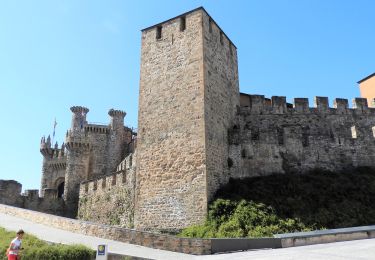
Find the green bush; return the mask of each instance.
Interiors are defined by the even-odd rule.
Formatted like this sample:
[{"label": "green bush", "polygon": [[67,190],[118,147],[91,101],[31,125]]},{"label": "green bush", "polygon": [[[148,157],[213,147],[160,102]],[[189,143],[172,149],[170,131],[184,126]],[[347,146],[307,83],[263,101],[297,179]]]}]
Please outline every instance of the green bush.
[{"label": "green bush", "polygon": [[89,260],[94,258],[95,252],[87,247],[80,245],[62,245],[53,245],[45,246],[38,248],[25,249],[25,251],[23,254],[22,259],[27,260],[37,259],[44,260],[57,260],[61,259],[68,260]]},{"label": "green bush", "polygon": [[252,201],[270,206],[274,209],[277,216],[283,219],[298,219],[307,226],[314,226],[319,229],[324,228],[337,228],[375,224],[375,180],[375,170],[370,168],[361,167],[343,172],[332,172],[316,170],[310,173],[304,174],[282,174],[236,180],[237,179],[231,179],[228,184],[221,188],[215,196],[216,199],[220,198],[232,201]]},{"label": "green bush", "polygon": [[207,219],[204,225],[188,227],[181,232],[179,236],[208,238],[213,237],[255,237],[270,236],[274,234],[330,228],[337,228],[375,224],[375,175],[375,170],[371,168],[361,167],[339,172],[332,172],[316,170],[306,174],[281,174],[243,179],[230,179],[229,183],[218,190],[213,201],[210,205]]},{"label": "green bush", "polygon": [[237,202],[223,199],[217,199],[210,207],[207,219],[204,225],[188,227],[181,232],[180,236],[185,237],[218,238],[222,238],[226,237],[230,238],[243,237],[264,237],[271,236],[276,233],[280,233],[302,231],[307,231],[312,229],[313,227],[307,227],[297,219],[283,219],[278,217],[275,213],[272,207],[268,207],[263,204],[242,200]]},{"label": "green bush", "polygon": [[[53,260],[57,259],[62,260],[89,260],[95,258],[95,251],[88,248],[82,245],[66,245],[56,244],[50,245],[47,243],[38,239],[35,237],[26,233],[23,239],[22,244],[23,248],[26,248],[22,252],[22,259],[25,260]],[[8,248],[11,241],[15,236],[15,232],[10,232],[0,227],[0,259],[7,259],[5,255],[6,249]]]}]

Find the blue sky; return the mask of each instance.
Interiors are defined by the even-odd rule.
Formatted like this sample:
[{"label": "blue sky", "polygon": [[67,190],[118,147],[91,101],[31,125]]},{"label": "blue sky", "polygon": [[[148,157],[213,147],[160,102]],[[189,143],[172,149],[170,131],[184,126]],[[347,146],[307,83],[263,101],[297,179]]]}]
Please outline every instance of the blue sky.
[{"label": "blue sky", "polygon": [[231,1],[215,0],[199,1],[195,0],[185,1],[168,0],[152,1],[84,1],[27,1],[5,0],[0,2],[0,110],[1,115],[0,140],[0,179],[14,179],[22,183],[24,188],[39,188],[42,158],[39,149],[40,138],[44,135],[52,134],[54,117],[57,121],[56,140],[62,143],[66,131],[70,125],[71,115],[69,107],[73,105],[83,105],[89,107],[88,121],[108,124],[108,109],[113,108],[125,110],[127,114],[125,121],[128,126],[137,127],[137,120],[141,29],[178,15],[202,5],[238,47],[240,87],[242,92],[257,94],[286,96],[290,102],[294,97],[310,97],[310,106],[314,96],[329,96],[331,104],[335,97],[352,98],[360,95],[356,81],[375,71],[375,36],[373,32],[375,24],[375,1],[369,0],[346,1],[342,0],[255,0]]}]

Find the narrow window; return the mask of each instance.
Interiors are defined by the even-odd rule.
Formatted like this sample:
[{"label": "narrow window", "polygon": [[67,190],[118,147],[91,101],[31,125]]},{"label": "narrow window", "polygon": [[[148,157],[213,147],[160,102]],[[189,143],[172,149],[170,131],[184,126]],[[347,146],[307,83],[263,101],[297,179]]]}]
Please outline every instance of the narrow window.
[{"label": "narrow window", "polygon": [[247,156],[247,152],[246,149],[242,149],[241,153],[241,157],[244,158],[248,157]]},{"label": "narrow window", "polygon": [[223,46],[223,34],[224,33],[220,32],[220,42]]},{"label": "narrow window", "polygon": [[310,132],[308,127],[303,127],[302,130],[302,146],[304,147],[308,147],[309,145],[309,140]]},{"label": "narrow window", "polygon": [[233,165],[233,160],[230,158],[228,158],[227,161],[228,166],[230,169]]},{"label": "narrow window", "polygon": [[161,39],[162,35],[162,26],[157,26],[156,31],[156,39]]},{"label": "narrow window", "polygon": [[375,126],[373,127],[372,128],[373,137],[375,138]]},{"label": "narrow window", "polygon": [[212,33],[212,20],[210,17],[209,22],[209,32]]},{"label": "narrow window", "polygon": [[112,184],[111,182],[112,186],[114,186],[116,185],[116,177],[118,176],[114,175],[112,177]]},{"label": "narrow window", "polygon": [[186,17],[184,16],[180,18],[180,31],[184,31],[186,28]]},{"label": "narrow window", "polygon": [[335,140],[335,136],[334,133],[332,129],[330,129],[330,137],[333,142]]},{"label": "narrow window", "polygon": [[102,189],[106,188],[106,178],[103,178],[102,181]]},{"label": "narrow window", "polygon": [[278,144],[280,145],[284,145],[284,130],[281,128],[277,128],[277,134]]},{"label": "narrow window", "polygon": [[351,129],[352,138],[355,139],[357,138],[357,134],[356,127],[354,126],[352,126]]},{"label": "narrow window", "polygon": [[253,128],[251,132],[251,140],[255,141],[259,140],[259,129],[257,128]]},{"label": "narrow window", "polygon": [[125,170],[122,174],[122,183],[126,183],[126,173]]}]

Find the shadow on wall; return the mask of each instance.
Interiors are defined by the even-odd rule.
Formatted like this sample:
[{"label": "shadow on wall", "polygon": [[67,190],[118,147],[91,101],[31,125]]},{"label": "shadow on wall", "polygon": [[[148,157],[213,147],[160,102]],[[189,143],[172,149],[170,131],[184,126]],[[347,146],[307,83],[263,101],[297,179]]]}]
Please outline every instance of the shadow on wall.
[{"label": "shadow on wall", "polygon": [[221,198],[225,199],[238,200],[244,199],[271,206],[275,209],[278,216],[288,218],[299,218],[305,225],[316,225],[317,228],[337,228],[375,224],[375,168],[361,167],[339,172],[331,172],[319,170],[315,170],[305,174],[276,174],[267,176],[241,179],[230,179],[230,182],[217,191],[215,199]]}]

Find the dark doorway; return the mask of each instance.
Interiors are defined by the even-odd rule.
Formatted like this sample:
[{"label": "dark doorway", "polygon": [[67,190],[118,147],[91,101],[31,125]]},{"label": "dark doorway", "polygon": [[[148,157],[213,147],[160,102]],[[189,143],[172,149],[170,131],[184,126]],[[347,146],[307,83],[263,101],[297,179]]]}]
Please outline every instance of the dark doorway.
[{"label": "dark doorway", "polygon": [[58,198],[63,198],[64,192],[64,182],[63,182],[59,184],[57,189],[58,191]]}]

